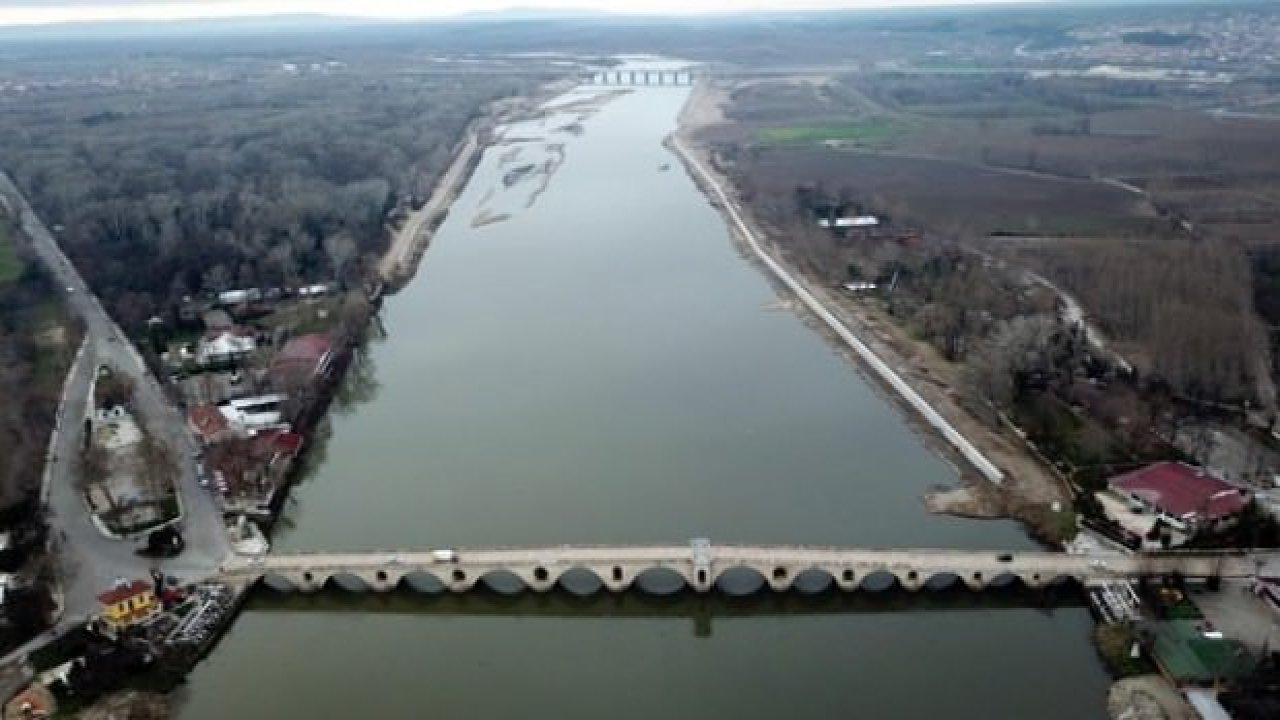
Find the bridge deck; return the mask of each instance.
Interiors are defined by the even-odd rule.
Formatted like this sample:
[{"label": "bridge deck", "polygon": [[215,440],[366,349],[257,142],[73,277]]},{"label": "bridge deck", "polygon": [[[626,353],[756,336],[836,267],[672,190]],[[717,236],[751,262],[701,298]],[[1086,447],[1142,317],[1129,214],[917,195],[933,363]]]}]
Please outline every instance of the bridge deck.
[{"label": "bridge deck", "polygon": [[1087,556],[1042,552],[1001,553],[997,551],[937,549],[872,549],[825,547],[746,545],[650,545],[605,546],[601,545],[458,549],[446,558],[428,551],[400,550],[357,553],[302,553],[235,559],[222,568],[224,578],[234,582],[254,582],[266,576],[280,577],[304,589],[315,589],[335,575],[352,575],[380,590],[415,572],[437,577],[452,591],[468,591],[481,577],[498,571],[518,576],[530,589],[548,590],[570,571],[588,570],[609,590],[621,591],[647,571],[662,569],[677,572],[693,589],[710,590],[726,571],[741,568],[755,571],[776,590],[787,590],[798,575],[815,571],[827,574],[845,589],[854,589],[868,575],[887,572],[906,588],[917,588],[938,575],[953,575],[976,588],[1002,576],[1013,576],[1032,586],[1067,577],[1085,582],[1149,576],[1182,575],[1188,577],[1249,577],[1257,571],[1252,558],[1240,553],[1183,553]]}]

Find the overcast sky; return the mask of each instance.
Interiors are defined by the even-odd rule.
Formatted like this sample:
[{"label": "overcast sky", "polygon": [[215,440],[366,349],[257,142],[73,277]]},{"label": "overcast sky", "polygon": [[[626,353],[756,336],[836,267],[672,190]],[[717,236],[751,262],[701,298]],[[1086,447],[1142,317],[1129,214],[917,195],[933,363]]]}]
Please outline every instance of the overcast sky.
[{"label": "overcast sky", "polygon": [[310,13],[387,18],[421,18],[512,8],[592,9],[619,12],[668,14],[760,10],[780,10],[957,5],[1028,0],[363,0],[359,2],[348,0],[206,0],[200,1],[106,0],[0,0],[0,25],[39,24],[75,21],[198,18],[271,15],[287,13]]}]

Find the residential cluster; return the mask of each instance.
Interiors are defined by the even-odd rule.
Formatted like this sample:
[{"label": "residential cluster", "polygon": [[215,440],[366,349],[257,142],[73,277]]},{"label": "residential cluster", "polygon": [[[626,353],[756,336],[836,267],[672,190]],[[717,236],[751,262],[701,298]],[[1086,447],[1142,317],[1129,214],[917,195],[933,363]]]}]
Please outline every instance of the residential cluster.
[{"label": "residential cluster", "polygon": [[1077,28],[1069,33],[1075,42],[1036,54],[1057,61],[1080,61],[1102,63],[1130,63],[1142,65],[1197,66],[1250,66],[1271,65],[1280,60],[1280,17],[1274,11],[1252,8],[1180,15],[1154,22],[1122,20]]},{"label": "residential cluster", "polygon": [[[27,720],[60,716],[59,704],[97,695],[104,689],[116,686],[123,677],[161,671],[167,661],[200,653],[214,640],[224,618],[234,610],[236,594],[225,584],[209,582],[182,585],[174,578],[155,571],[151,578],[119,578],[114,585],[98,596],[99,613],[81,627],[38,651],[33,664],[46,668],[4,706],[3,717]],[[44,659],[57,658],[57,663]]]},{"label": "residential cluster", "polygon": [[233,519],[233,538],[261,543],[261,534],[239,518],[268,519],[294,461],[304,446],[304,436],[293,427],[300,413],[306,411],[331,373],[335,344],[329,330],[341,300],[334,285],[320,284],[288,290],[251,288],[226,291],[200,305],[188,299],[183,308],[186,330],[169,331],[157,317],[152,338],[161,349],[160,358],[178,395],[190,429],[202,447],[196,463],[201,483],[221,501],[225,514]]}]

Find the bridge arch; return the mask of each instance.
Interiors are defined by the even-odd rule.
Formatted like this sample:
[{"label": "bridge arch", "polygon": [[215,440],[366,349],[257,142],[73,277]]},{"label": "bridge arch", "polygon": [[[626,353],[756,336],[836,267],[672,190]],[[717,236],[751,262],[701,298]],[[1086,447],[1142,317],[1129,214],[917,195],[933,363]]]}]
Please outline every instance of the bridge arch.
[{"label": "bridge arch", "polygon": [[256,577],[253,583],[279,593],[292,593],[296,592],[300,589],[294,579],[285,574],[275,573],[267,573]]},{"label": "bridge arch", "polygon": [[687,578],[681,573],[669,566],[661,565],[642,570],[635,577],[633,583],[637,588],[646,593],[659,596],[674,595],[684,590],[689,584]]},{"label": "bridge arch", "polygon": [[401,581],[401,585],[415,592],[426,594],[439,594],[444,592],[449,588],[444,580],[435,574],[427,571],[416,570],[404,574]]},{"label": "bridge arch", "polygon": [[488,571],[479,576],[479,582],[490,591],[503,595],[519,595],[529,588],[525,578],[510,570],[500,568]]},{"label": "bridge arch", "polygon": [[890,591],[900,586],[900,581],[898,576],[894,573],[883,569],[874,570],[864,575],[858,585],[860,589],[871,592],[881,592]]},{"label": "bridge arch", "polygon": [[724,569],[718,574],[714,586],[722,593],[732,596],[747,596],[759,592],[766,584],[766,578],[755,568],[748,565],[735,565]]},{"label": "bridge arch", "polygon": [[955,589],[963,584],[967,584],[968,578],[958,573],[947,571],[940,571],[930,574],[921,584],[922,588],[932,591],[946,591]]},{"label": "bridge arch", "polygon": [[359,574],[347,572],[339,572],[333,574],[320,584],[322,588],[326,584],[350,593],[363,593],[369,591],[372,586],[366,579]]},{"label": "bridge arch", "polygon": [[599,593],[605,586],[605,581],[594,571],[579,564],[561,573],[557,581],[560,587],[570,594],[580,597],[587,597]]},{"label": "bridge arch", "polygon": [[797,574],[792,581],[791,588],[798,593],[808,595],[816,595],[826,592],[833,586],[835,579],[829,570],[814,566],[805,569]]}]

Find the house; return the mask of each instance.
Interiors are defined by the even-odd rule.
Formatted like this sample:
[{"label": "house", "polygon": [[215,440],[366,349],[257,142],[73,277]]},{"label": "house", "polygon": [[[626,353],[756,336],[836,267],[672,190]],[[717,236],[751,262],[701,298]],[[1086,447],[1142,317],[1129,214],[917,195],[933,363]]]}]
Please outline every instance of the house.
[{"label": "house", "polygon": [[197,405],[189,409],[187,418],[189,427],[195,436],[205,445],[213,444],[227,438],[231,433],[230,422],[218,407],[210,405]]},{"label": "house", "polygon": [[876,216],[866,215],[861,216],[847,217],[841,217],[837,218],[833,221],[828,218],[821,218],[818,222],[819,227],[843,229],[848,228],[867,228],[876,227],[880,224],[880,220]]},{"label": "house", "polygon": [[1175,462],[1161,462],[1109,479],[1108,486],[1110,493],[1128,503],[1133,512],[1149,512],[1178,532],[1193,536],[1197,532],[1222,530],[1234,525],[1251,500],[1247,491],[1219,480],[1202,469]]},{"label": "house", "polygon": [[331,291],[332,287],[328,284],[314,284],[297,288],[297,295],[300,297],[318,297],[326,295]]},{"label": "house", "polygon": [[282,484],[287,471],[304,444],[302,436],[278,427],[261,430],[251,437],[232,438],[207,448],[205,462],[212,472],[214,489],[229,498],[245,498],[257,503],[266,503]]},{"label": "house", "polygon": [[257,347],[255,333],[250,329],[233,326],[234,327],[210,330],[199,340],[196,353],[196,361],[200,366],[224,365],[240,359],[253,352]]},{"label": "house", "polygon": [[257,288],[248,288],[225,291],[218,294],[218,304],[225,306],[236,306],[259,301],[262,295],[261,290]]},{"label": "house", "polygon": [[267,395],[231,400],[219,406],[218,410],[232,429],[241,434],[252,435],[261,430],[282,426],[281,404],[288,398],[280,393]]},{"label": "house", "polygon": [[160,606],[154,592],[152,583],[144,580],[136,580],[129,582],[121,580],[113,589],[99,595],[98,600],[102,606],[101,619],[111,628],[119,630],[148,621],[159,612]]},{"label": "house", "polygon": [[33,720],[52,717],[57,711],[56,699],[51,691],[39,683],[33,683],[9,700],[4,706],[3,716],[4,720]]},{"label": "house", "polygon": [[269,429],[259,433],[254,438],[253,456],[263,462],[269,470],[291,461],[300,452],[303,442],[303,437],[298,434],[279,429]]},{"label": "house", "polygon": [[295,337],[288,341],[273,360],[270,370],[270,375],[275,388],[285,390],[303,387],[327,372],[333,359],[332,342],[328,335],[320,333],[314,333]]}]

